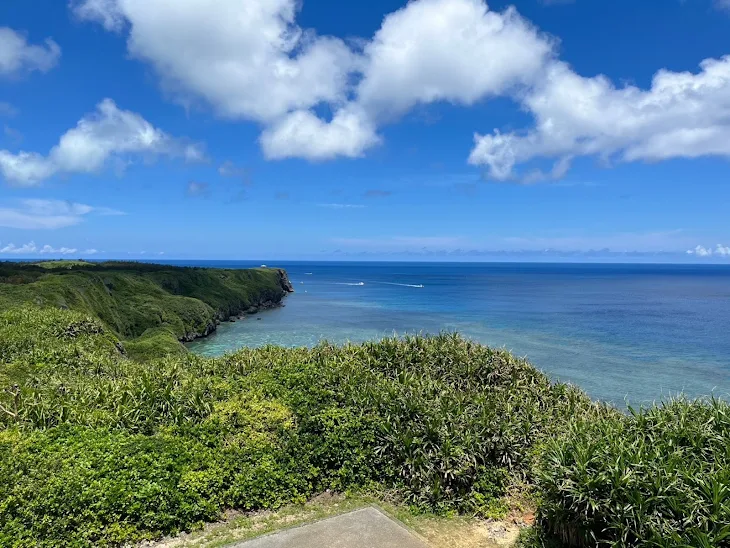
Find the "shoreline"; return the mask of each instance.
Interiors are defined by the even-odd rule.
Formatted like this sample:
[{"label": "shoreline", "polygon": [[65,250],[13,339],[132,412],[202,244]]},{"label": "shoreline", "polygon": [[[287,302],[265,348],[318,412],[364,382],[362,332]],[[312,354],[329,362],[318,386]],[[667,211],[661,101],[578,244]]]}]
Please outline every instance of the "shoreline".
[{"label": "shoreline", "polygon": [[272,270],[276,271],[279,277],[279,282],[282,292],[277,298],[279,300],[269,299],[261,301],[244,309],[243,307],[230,314],[225,314],[218,309],[215,314],[202,333],[194,332],[185,334],[177,340],[183,344],[206,338],[213,334],[217,331],[218,326],[225,322],[234,323],[239,320],[243,320],[248,316],[254,315],[264,310],[268,310],[284,306],[283,301],[289,294],[294,293],[294,289],[286,271],[281,268],[267,268],[267,270]]}]

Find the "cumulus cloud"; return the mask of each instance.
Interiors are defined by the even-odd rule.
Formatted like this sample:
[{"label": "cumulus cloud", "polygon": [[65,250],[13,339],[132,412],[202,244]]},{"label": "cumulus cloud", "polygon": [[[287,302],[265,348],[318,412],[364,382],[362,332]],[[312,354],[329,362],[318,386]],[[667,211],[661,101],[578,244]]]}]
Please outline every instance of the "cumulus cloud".
[{"label": "cumulus cloud", "polygon": [[346,108],[337,112],[331,121],[326,122],[309,111],[300,111],[294,112],[268,128],[263,132],[260,140],[265,156],[270,159],[280,159],[294,157],[301,157],[311,160],[326,160],[341,156],[353,158],[362,156],[363,152],[378,143],[380,139],[375,133],[375,129],[364,114]]},{"label": "cumulus cloud", "polygon": [[159,156],[180,157],[190,160],[196,160],[200,154],[197,146],[172,137],[154,126],[136,113],[119,109],[112,99],[106,99],[97,105],[97,110],[81,119],[76,126],[65,133],[47,155],[24,151],[13,153],[7,150],[0,150],[0,173],[9,183],[21,186],[33,186],[58,173],[92,173],[100,171],[111,158],[122,159],[132,155],[141,155],[151,158]]},{"label": "cumulus cloud", "polygon": [[293,110],[307,109],[321,102],[334,102],[342,99],[348,76],[357,58],[341,39],[319,37],[298,27],[295,21],[297,0],[219,0],[214,4],[189,0],[82,0],[71,3],[75,14],[84,19],[98,21],[110,30],[119,31],[127,24],[129,31],[127,45],[131,56],[150,62],[156,70],[166,91],[186,99],[202,98],[223,116],[261,121],[270,121]]},{"label": "cumulus cloud", "polygon": [[100,207],[94,207],[89,205],[59,200],[26,199],[20,201],[17,205],[10,207],[0,207],[0,227],[20,229],[56,229],[75,225],[81,223],[88,214],[106,215],[123,215],[122,212],[110,208]]},{"label": "cumulus cloud", "polygon": [[633,86],[617,87],[605,76],[588,78],[578,75],[565,63],[553,62],[546,69],[544,75],[521,99],[523,107],[534,115],[535,127],[525,132],[502,133],[497,130],[487,135],[475,134],[475,146],[469,158],[471,164],[487,166],[492,177],[503,180],[515,177],[514,168],[536,158],[553,158],[558,168],[578,156],[595,156],[605,160],[634,161],[638,160],[657,161],[672,158],[694,158],[702,156],[730,156],[730,56],[719,59],[708,59],[702,62],[698,73],[661,70],[654,76],[651,89],[643,90]]},{"label": "cumulus cloud", "polygon": [[40,250],[40,254],[56,254],[65,255],[77,253],[78,250],[74,248],[70,248],[66,247],[55,248],[49,245],[44,245]]},{"label": "cumulus cloud", "polygon": [[365,48],[365,64],[362,81],[358,88],[358,102],[377,119],[403,113],[415,105],[443,101],[469,105],[490,96],[501,95],[517,84],[527,83],[551,55],[553,42],[541,34],[511,7],[502,13],[491,11],[483,0],[418,0],[387,16],[372,40]]},{"label": "cumulus cloud", "polygon": [[0,27],[0,76],[13,76],[34,71],[47,72],[57,64],[61,54],[61,50],[57,43],[48,37],[43,45],[34,45],[29,43],[24,35],[8,27]]},{"label": "cumulus cloud", "polygon": [[76,248],[63,246],[57,247],[49,245],[38,246],[32,241],[25,244],[18,246],[12,243],[4,245],[0,244],[0,253],[3,254],[19,256],[36,255],[49,255],[64,256],[78,254],[87,256],[99,253],[96,249],[88,249],[81,251]]},{"label": "cumulus cloud", "polygon": [[[387,16],[373,37],[353,45],[300,28],[296,21],[299,4],[296,0],[220,0],[212,10],[207,3],[190,0],[74,0],[71,5],[78,17],[98,22],[111,31],[126,33],[128,53],[153,65],[166,92],[186,102],[201,100],[222,116],[259,122],[264,127],[259,142],[268,159],[301,158],[318,161],[340,157],[357,158],[383,141],[378,129],[420,105],[443,101],[466,107],[494,97],[510,97],[532,116],[535,125],[519,130],[478,132],[468,162],[485,168],[492,179],[532,183],[564,177],[575,158],[588,156],[607,161],[654,161],[705,156],[730,156],[730,57],[703,60],[697,72],[658,70],[648,90],[630,85],[618,86],[603,75],[584,77],[557,58],[556,40],[538,30],[513,8],[492,12],[484,0],[414,0]],[[43,167],[34,156],[15,158],[28,177],[43,176]]]},{"label": "cumulus cloud", "polygon": [[35,253],[37,250],[35,243],[31,241],[29,243],[18,246],[12,243],[10,243],[4,246],[0,243],[0,253],[7,254],[21,255]]},{"label": "cumulus cloud", "polygon": [[[542,35],[512,8],[502,13],[490,11],[483,0],[417,0],[389,15],[371,41],[365,41],[363,50],[350,48],[339,38],[319,36],[296,25],[297,0],[220,0],[213,11],[204,3],[181,0],[75,0],[71,6],[78,17],[99,22],[110,31],[128,30],[127,44],[130,55],[148,62],[156,69],[165,90],[186,100],[201,99],[223,116],[258,121],[266,126],[260,140],[265,155],[272,159],[302,157],[312,160],[324,160],[340,156],[355,158],[380,142],[376,127],[418,104],[444,100],[468,106],[486,97],[501,94],[532,77],[552,51],[552,41]],[[320,118],[312,109],[325,104],[332,113],[331,118]]]},{"label": "cumulus cloud", "polygon": [[730,247],[721,244],[717,244],[715,248],[700,246],[702,245],[698,245],[694,248],[686,251],[687,255],[695,255],[699,257],[708,257],[713,255],[723,257],[730,257]]}]

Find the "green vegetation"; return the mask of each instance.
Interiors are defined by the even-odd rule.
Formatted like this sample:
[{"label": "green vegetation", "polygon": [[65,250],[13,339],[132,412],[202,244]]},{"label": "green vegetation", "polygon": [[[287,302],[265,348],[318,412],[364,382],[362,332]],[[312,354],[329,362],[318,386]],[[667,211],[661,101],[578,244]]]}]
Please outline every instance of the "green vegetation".
[{"label": "green vegetation", "polygon": [[[406,505],[423,512],[491,517],[505,516],[516,489],[528,487],[538,504],[538,526],[523,535],[523,546],[729,546],[730,533],[730,408],[722,401],[677,401],[627,414],[591,401],[577,388],[553,382],[523,360],[452,335],[391,339],[359,345],[248,349],[210,360],[182,351],[177,341],[201,316],[242,309],[255,299],[250,292],[242,296],[231,288],[251,279],[276,295],[283,285],[277,271],[258,270],[241,273],[106,263],[47,271],[42,266],[1,266],[0,303],[19,305],[0,313],[0,546],[115,546],[176,533],[218,519],[224,510],[272,509],[304,501],[321,492],[384,490]],[[143,319],[129,302],[136,288],[143,288],[135,307],[161,308],[155,322]]]},{"label": "green vegetation", "polygon": [[730,406],[717,400],[691,402],[678,398],[662,406],[634,411],[629,415],[607,410],[600,418],[580,419],[574,422],[565,436],[548,441],[540,454],[538,478],[541,494],[540,518],[544,528],[569,546],[650,546],[665,547],[686,546],[709,547],[730,546]]},{"label": "green vegetation", "polygon": [[145,362],[132,361],[117,353],[113,338],[98,321],[83,319],[77,312],[25,309],[3,314],[0,320],[0,351],[7,384],[19,385],[3,394],[0,443],[0,543],[22,546],[85,544],[113,545],[174,532],[217,517],[224,508],[252,509],[271,508],[303,500],[326,489],[343,490],[376,483],[398,491],[404,501],[421,508],[439,511],[455,510],[486,515],[502,511],[499,501],[512,478],[526,475],[529,447],[563,429],[575,413],[592,413],[597,407],[575,388],[553,383],[522,360],[451,335],[336,347],[324,344],[313,349],[268,348],[241,351],[220,359],[206,359],[189,354]]},{"label": "green vegetation", "polygon": [[97,318],[122,340],[127,351],[138,360],[170,353],[181,353],[185,351],[179,342],[207,334],[215,328],[216,323],[249,310],[278,303],[285,294],[287,281],[280,271],[269,269],[233,270],[174,267],[154,264],[115,262],[91,263],[80,261],[50,261],[41,263],[0,263],[0,310],[31,303],[44,307],[69,308]]}]

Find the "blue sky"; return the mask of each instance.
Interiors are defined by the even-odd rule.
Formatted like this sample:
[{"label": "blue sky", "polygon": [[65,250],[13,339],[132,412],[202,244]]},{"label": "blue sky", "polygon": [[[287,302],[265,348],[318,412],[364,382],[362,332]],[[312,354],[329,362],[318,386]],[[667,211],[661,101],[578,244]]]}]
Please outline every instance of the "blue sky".
[{"label": "blue sky", "polygon": [[0,8],[0,258],[67,257],[101,258],[519,260],[730,262],[730,3],[726,0],[626,0],[524,1],[438,0],[346,2],[336,0],[144,0],[8,0]]}]

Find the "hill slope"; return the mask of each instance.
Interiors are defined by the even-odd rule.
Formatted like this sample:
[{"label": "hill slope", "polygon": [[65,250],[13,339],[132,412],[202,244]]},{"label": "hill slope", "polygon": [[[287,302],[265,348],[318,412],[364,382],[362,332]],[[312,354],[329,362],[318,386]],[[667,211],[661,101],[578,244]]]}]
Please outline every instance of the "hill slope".
[{"label": "hill slope", "polygon": [[35,264],[0,263],[0,310],[26,304],[72,309],[98,318],[125,343],[127,350],[138,357],[150,356],[163,349],[169,352],[184,352],[179,342],[210,334],[219,322],[239,314],[277,305],[292,288],[283,270],[269,269],[231,270],[203,268],[185,268],[162,265],[118,262],[90,263],[79,261],[59,261]]}]

